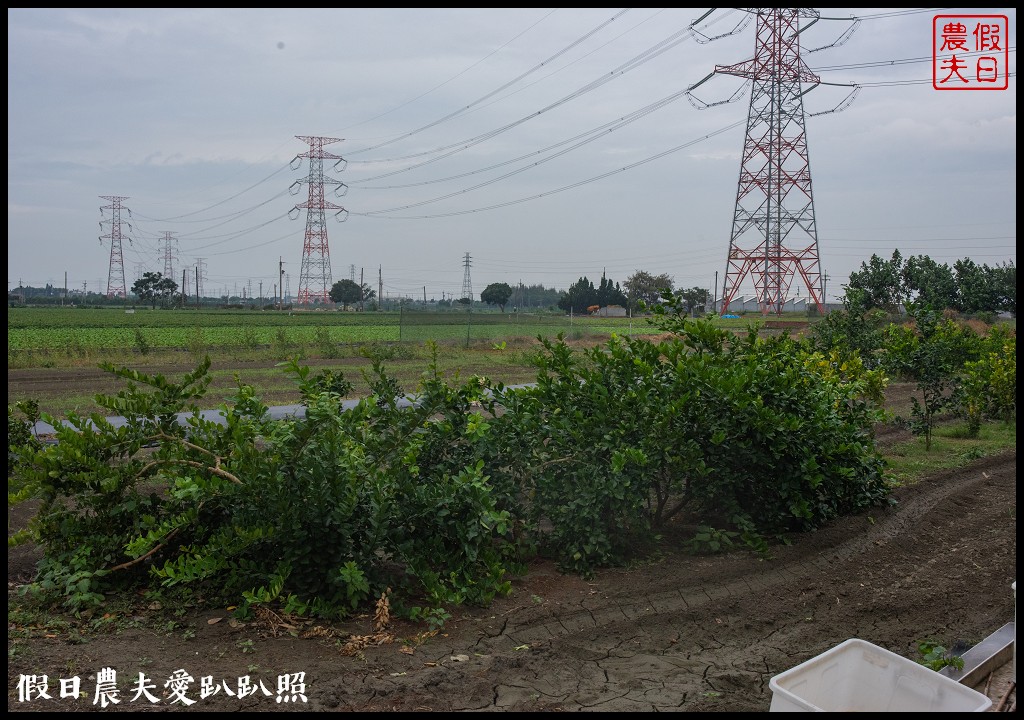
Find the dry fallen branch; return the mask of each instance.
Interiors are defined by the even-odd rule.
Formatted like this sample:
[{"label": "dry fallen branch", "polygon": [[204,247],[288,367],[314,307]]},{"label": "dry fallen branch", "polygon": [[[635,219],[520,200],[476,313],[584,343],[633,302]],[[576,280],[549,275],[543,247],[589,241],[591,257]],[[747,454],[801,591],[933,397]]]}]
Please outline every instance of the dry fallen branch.
[{"label": "dry fallen branch", "polygon": [[270,609],[262,605],[257,605],[252,608],[256,622],[269,630],[275,638],[282,630],[290,633],[294,633],[298,630],[297,626],[287,621],[284,617]]},{"label": "dry fallen branch", "polygon": [[[998,705],[994,707],[996,713],[1001,713],[1003,708],[1006,706],[1008,700],[1010,700],[1010,696],[1017,687],[1017,681],[1013,680],[1007,688],[1007,691],[1003,693]],[[1017,701],[1014,701],[1014,705],[1017,705]]]},{"label": "dry fallen branch", "polygon": [[336,633],[333,629],[324,627],[319,625],[316,625],[305,631],[302,635],[303,638],[312,638],[319,637],[330,638],[335,637]]},{"label": "dry fallen branch", "polygon": [[393,642],[395,638],[393,634],[389,633],[377,633],[372,635],[352,636],[341,648],[341,654],[348,656],[356,655],[365,648],[371,646],[379,646]]}]

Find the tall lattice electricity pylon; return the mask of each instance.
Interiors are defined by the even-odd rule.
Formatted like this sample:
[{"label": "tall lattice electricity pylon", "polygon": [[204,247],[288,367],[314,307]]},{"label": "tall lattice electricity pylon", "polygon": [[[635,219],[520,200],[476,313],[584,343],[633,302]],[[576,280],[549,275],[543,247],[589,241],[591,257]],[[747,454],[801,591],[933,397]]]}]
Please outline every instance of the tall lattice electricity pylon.
[{"label": "tall lattice electricity pylon", "polygon": [[297,300],[297,304],[330,303],[329,293],[332,286],[332,275],[327,233],[325,225],[325,209],[338,210],[337,217],[344,213],[343,219],[347,219],[347,210],[325,199],[325,185],[334,185],[338,189],[347,187],[341,181],[323,176],[323,160],[328,159],[344,162],[342,157],[324,151],[324,145],[339,142],[339,138],[304,136],[295,136],[310,145],[310,151],[298,155],[296,159],[305,157],[309,159],[309,174],[304,180],[294,182],[293,187],[304,181],[309,185],[308,200],[304,203],[295,205],[293,210],[307,209],[307,220]]},{"label": "tall lattice electricity pylon", "polygon": [[470,252],[466,252],[464,256],[464,276],[462,286],[461,298],[467,301],[470,306],[472,305],[473,297],[471,278],[470,274],[471,260]]},{"label": "tall lattice electricity pylon", "polygon": [[173,236],[172,231],[164,231],[164,236],[162,240],[163,249],[159,252],[163,260],[163,277],[175,280],[174,267],[174,262],[176,255],[172,243],[178,241]]},{"label": "tall lattice electricity pylon", "polygon": [[110,201],[111,205],[101,206],[100,210],[102,215],[104,210],[111,210],[111,219],[100,220],[100,229],[106,224],[110,224],[111,232],[99,237],[100,243],[107,237],[111,240],[108,276],[107,298],[121,297],[127,298],[122,247],[122,239],[127,239],[131,244],[131,238],[122,232],[122,224],[128,224],[121,221],[121,212],[123,208],[131,217],[131,211],[122,205],[122,201],[129,198],[122,196],[99,196],[103,199]]},{"label": "tall lattice electricity pylon", "polygon": [[205,282],[207,278],[205,259],[197,257],[195,265],[195,281],[197,298],[201,299],[205,297]]},{"label": "tall lattice electricity pylon", "polygon": [[[804,17],[816,22],[821,14],[810,8],[759,8],[746,10],[756,16],[755,57],[736,65],[716,66],[714,74],[729,74],[749,80],[752,88],[723,288],[721,312],[725,314],[747,276],[752,276],[756,298],[762,314],[781,314],[796,274],[808,290],[808,304],[824,312],[824,297],[808,149],[803,96],[822,81],[802,62],[799,21]],[[853,101],[853,92],[844,106]]]}]

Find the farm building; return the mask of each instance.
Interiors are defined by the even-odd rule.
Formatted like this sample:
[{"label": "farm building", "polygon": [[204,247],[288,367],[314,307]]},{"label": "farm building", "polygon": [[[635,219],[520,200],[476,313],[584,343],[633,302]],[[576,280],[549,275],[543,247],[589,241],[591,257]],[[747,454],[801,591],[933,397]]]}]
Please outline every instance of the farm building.
[{"label": "farm building", "polygon": [[[756,296],[739,296],[732,299],[729,304],[729,313],[750,312],[759,312],[761,308]],[[782,310],[784,312],[804,312],[807,308],[807,302],[806,298],[791,298],[784,303]],[[720,309],[724,303],[724,298],[719,298],[715,306]]]}]

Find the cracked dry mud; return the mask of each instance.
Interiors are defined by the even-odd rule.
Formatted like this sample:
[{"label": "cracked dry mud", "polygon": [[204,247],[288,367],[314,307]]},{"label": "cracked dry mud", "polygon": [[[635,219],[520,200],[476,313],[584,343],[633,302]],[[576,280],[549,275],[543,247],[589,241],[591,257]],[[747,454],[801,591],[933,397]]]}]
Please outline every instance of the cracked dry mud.
[{"label": "cracked dry mud", "polygon": [[[138,628],[86,634],[77,645],[59,632],[24,640],[13,654],[9,632],[8,708],[14,711],[91,711],[96,672],[107,666],[117,670],[122,702],[105,710],[182,710],[162,684],[179,668],[196,678],[185,696],[197,700],[192,711],[768,711],[771,701],[769,678],[855,636],[916,660],[919,640],[973,645],[1016,616],[1012,585],[1016,572],[1015,450],[898,490],[894,506],[846,518],[774,550],[774,559],[763,560],[745,552],[697,558],[666,550],[661,558],[635,567],[600,571],[590,580],[560,573],[548,562],[538,562],[513,583],[513,592],[488,608],[457,609],[440,634],[423,639],[424,627],[398,623],[391,628],[396,640],[347,657],[340,648],[348,634],[372,634],[371,617],[355,618],[338,627],[337,637],[294,637],[265,625],[234,626],[224,610],[186,617],[174,632]],[[17,681],[22,674],[49,675],[51,688],[63,677],[80,676],[87,698],[18,702]],[[241,699],[222,691],[200,700],[200,677],[207,676],[232,689],[246,675],[269,689]],[[279,675],[304,672],[306,702],[276,703]],[[132,683],[141,671],[156,684],[160,703],[130,702]],[[31,550],[9,551],[9,580],[23,583],[34,559]]]}]

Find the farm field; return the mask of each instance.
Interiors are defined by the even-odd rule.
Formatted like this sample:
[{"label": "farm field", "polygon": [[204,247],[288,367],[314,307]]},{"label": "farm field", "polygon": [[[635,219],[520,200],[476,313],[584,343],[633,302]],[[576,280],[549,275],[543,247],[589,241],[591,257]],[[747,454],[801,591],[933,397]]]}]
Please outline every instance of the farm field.
[{"label": "farm field", "polygon": [[315,370],[331,368],[354,383],[353,398],[367,394],[369,386],[363,374],[377,357],[405,389],[414,390],[430,356],[429,342],[439,344],[439,368],[451,377],[484,374],[496,367],[507,383],[527,382],[535,376],[528,356],[538,336],[552,337],[562,332],[573,342],[592,342],[616,333],[645,332],[649,325],[644,320],[579,318],[545,315],[530,317],[480,313],[380,313],[220,311],[154,311],[140,307],[134,314],[114,309],[13,308],[9,310],[8,355],[8,401],[37,400],[41,411],[60,416],[98,411],[94,394],[118,392],[120,382],[98,367],[103,361],[171,378],[185,374],[207,356],[212,359],[211,385],[207,398],[215,408],[234,394],[239,382],[252,385],[268,405],[290,405],[298,401],[297,384],[277,365],[294,357]]},{"label": "farm field", "polygon": [[37,357],[55,363],[59,357],[72,358],[111,349],[127,349],[143,355],[155,350],[181,348],[196,353],[208,349],[254,350],[273,347],[281,351],[315,345],[436,340],[467,344],[481,340],[501,341],[519,337],[553,336],[560,332],[582,335],[632,332],[634,327],[642,330],[647,323],[629,318],[571,317],[559,314],[500,313],[496,311],[464,312],[379,312],[206,310],[196,311],[183,310],[51,308],[10,308],[8,314],[8,338],[9,360],[25,362]]},{"label": "farm field", "polygon": [[[414,390],[430,357],[430,341],[439,345],[439,368],[451,378],[482,374],[513,384],[534,380],[531,353],[538,347],[537,336],[553,337],[561,332],[572,346],[585,346],[606,340],[611,335],[647,335],[653,330],[645,318],[572,318],[562,315],[500,314],[496,312],[384,313],[152,310],[142,307],[131,313],[118,309],[51,308],[10,308],[8,314],[8,402],[35,399],[43,412],[59,415],[99,411],[94,394],[118,392],[120,382],[98,367],[102,361],[172,378],[191,370],[205,356],[210,356],[212,384],[207,397],[214,407],[227,400],[241,382],[253,386],[268,405],[290,405],[298,401],[297,385],[277,365],[295,356],[314,370],[332,368],[354,383],[353,397],[365,396],[369,387],[362,374],[371,367],[371,356],[380,358],[406,391]],[[721,325],[740,330],[748,320],[723,320]],[[804,327],[807,321],[797,320],[777,325]]]}]

